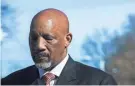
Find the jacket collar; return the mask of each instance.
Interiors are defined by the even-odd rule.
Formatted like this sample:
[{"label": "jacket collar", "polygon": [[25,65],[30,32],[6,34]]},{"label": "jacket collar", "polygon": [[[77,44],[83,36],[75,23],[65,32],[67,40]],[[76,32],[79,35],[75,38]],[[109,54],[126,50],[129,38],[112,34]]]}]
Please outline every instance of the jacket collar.
[{"label": "jacket collar", "polygon": [[70,57],[70,56],[69,54],[69,58],[60,76],[58,79],[58,82],[57,80],[56,85],[67,85],[65,84],[70,85],[78,83],[77,82],[76,71],[75,67],[76,69],[76,64],[74,60]]}]

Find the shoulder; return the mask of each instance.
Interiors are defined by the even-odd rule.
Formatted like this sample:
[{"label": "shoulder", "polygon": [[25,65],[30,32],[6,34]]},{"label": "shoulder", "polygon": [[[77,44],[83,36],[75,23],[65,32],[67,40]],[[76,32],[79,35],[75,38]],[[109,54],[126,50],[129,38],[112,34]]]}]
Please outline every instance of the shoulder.
[{"label": "shoulder", "polygon": [[30,76],[28,75],[32,73],[31,72],[34,68],[36,66],[30,66],[25,68],[24,68],[14,72],[5,77],[1,79],[1,84],[16,84],[20,82],[22,80]]},{"label": "shoulder", "polygon": [[25,68],[24,68],[16,71],[3,78],[3,79],[11,77],[16,77],[21,76],[26,73],[32,71],[30,70],[34,68],[34,66],[30,66]]},{"label": "shoulder", "polygon": [[108,84],[116,84],[116,83],[113,77],[109,74],[99,69],[89,66],[86,65],[79,62],[76,62],[76,70],[78,71],[77,74],[77,75],[85,80],[85,79],[90,80],[93,82],[97,82],[96,83],[98,82],[98,84],[105,84],[103,85]]},{"label": "shoulder", "polygon": [[[108,76],[109,74],[97,68],[95,68],[91,66],[86,65],[77,61],[74,61],[71,57],[71,55],[69,59],[70,63],[69,65],[72,66],[74,68],[76,68],[74,69],[78,72],[76,73],[79,74],[79,75],[83,73],[83,76],[86,76],[84,75],[89,76],[94,76],[94,77],[98,76],[99,77],[100,76],[105,77],[103,76]],[[71,64],[72,64],[73,65],[71,65]]]},{"label": "shoulder", "polygon": [[97,68],[91,67],[93,66],[89,66],[79,62],[76,62],[76,66],[77,70],[81,71],[79,72],[84,72],[84,73],[88,74],[101,75],[99,76],[104,75],[109,75],[107,73]]}]

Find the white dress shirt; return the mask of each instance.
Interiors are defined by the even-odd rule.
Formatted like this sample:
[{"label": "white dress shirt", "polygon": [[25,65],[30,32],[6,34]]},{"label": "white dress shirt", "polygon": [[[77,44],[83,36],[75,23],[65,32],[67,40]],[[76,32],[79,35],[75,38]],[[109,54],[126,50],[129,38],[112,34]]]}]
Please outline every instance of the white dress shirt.
[{"label": "white dress shirt", "polygon": [[[39,74],[41,79],[43,75],[44,76],[47,72],[48,74],[48,72],[53,74],[57,76],[58,77],[59,77],[64,67],[67,62],[69,57],[68,54],[67,54],[65,58],[55,67],[50,71],[46,71],[40,68],[38,68]],[[57,78],[53,80],[50,82],[50,85],[54,85],[56,83],[57,79]]]}]

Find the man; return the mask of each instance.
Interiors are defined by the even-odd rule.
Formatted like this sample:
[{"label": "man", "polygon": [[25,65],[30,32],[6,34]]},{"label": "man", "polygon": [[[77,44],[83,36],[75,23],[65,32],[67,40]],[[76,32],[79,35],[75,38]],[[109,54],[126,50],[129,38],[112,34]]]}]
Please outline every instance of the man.
[{"label": "man", "polygon": [[31,53],[33,60],[35,63],[35,65],[26,68],[15,72],[2,79],[2,84],[9,85],[31,85],[29,84],[36,85],[42,84],[51,85],[116,85],[116,83],[112,76],[98,69],[91,67],[85,65],[78,62],[73,61],[73,59],[68,54],[67,49],[72,39],[72,35],[69,31],[69,22],[67,17],[62,11],[55,9],[49,8],[51,9],[46,9],[36,14],[32,20],[30,30],[29,38],[29,42]]}]

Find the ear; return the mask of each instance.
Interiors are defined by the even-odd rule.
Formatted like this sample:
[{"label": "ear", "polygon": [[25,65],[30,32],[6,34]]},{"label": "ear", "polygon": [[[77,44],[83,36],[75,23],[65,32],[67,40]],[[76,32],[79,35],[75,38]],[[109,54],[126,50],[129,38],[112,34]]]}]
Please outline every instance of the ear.
[{"label": "ear", "polygon": [[65,47],[67,48],[70,44],[72,40],[72,34],[70,33],[68,33],[65,38]]}]

